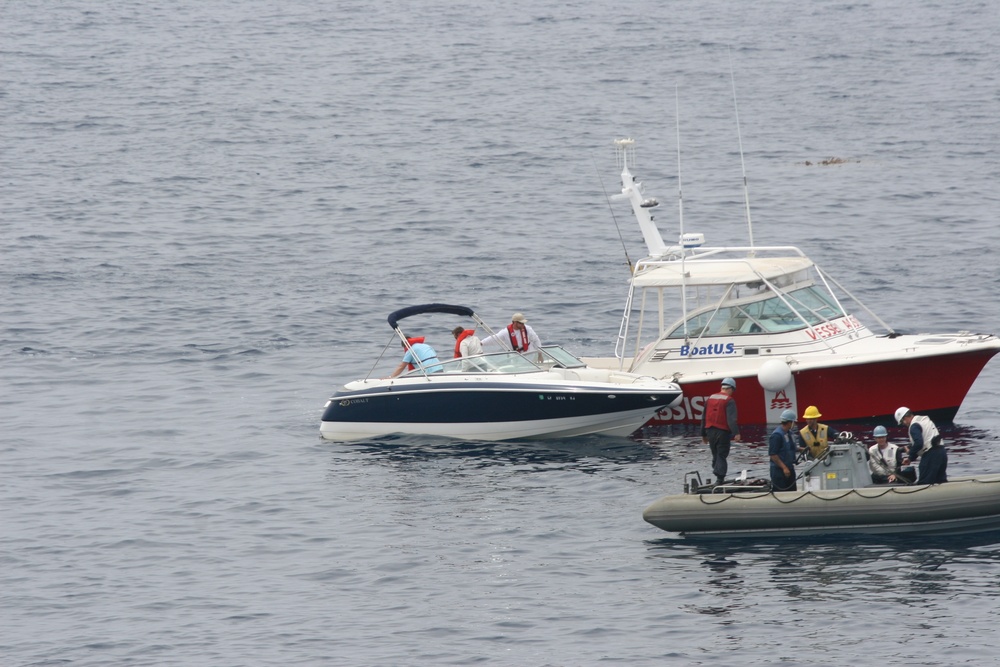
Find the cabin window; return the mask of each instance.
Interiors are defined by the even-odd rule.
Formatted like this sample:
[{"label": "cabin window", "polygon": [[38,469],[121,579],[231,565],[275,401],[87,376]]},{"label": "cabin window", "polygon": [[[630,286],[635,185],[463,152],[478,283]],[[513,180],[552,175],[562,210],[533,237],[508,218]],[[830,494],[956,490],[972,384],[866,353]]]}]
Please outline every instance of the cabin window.
[{"label": "cabin window", "polygon": [[[794,307],[795,312],[778,296],[719,308],[717,312],[712,306],[688,318],[687,335],[694,337],[748,335],[762,333],[775,333],[803,329],[810,325],[814,326],[845,315],[831,295],[816,286],[811,286],[786,293],[785,298]],[[685,336],[684,327],[679,325],[670,332],[667,338],[681,338]]]}]

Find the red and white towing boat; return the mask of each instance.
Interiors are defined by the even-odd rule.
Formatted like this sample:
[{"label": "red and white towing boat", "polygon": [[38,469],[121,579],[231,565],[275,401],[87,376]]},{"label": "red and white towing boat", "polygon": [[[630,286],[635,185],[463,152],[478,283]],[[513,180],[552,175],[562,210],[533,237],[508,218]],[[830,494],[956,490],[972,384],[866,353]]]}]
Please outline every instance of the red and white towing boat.
[{"label": "red and white towing boat", "polygon": [[[741,424],[776,423],[782,410],[790,409],[800,416],[805,406],[818,405],[825,421],[891,423],[894,410],[902,404],[937,421],[951,422],[984,365],[1000,350],[1000,340],[995,335],[965,332],[898,334],[795,247],[726,247],[705,247],[703,235],[684,233],[682,210],[679,244],[667,247],[649,213],[659,203],[643,196],[642,186],[628,170],[634,158],[634,142],[629,139],[616,141],[622,168],[622,194],[613,198],[629,200],[650,254],[634,267],[614,358],[588,359],[590,365],[616,368],[677,382],[684,390],[683,402],[659,412],[653,424],[687,424],[700,422],[705,398],[718,390],[723,377],[734,377]],[[853,304],[886,330],[877,335],[845,306]]]}]

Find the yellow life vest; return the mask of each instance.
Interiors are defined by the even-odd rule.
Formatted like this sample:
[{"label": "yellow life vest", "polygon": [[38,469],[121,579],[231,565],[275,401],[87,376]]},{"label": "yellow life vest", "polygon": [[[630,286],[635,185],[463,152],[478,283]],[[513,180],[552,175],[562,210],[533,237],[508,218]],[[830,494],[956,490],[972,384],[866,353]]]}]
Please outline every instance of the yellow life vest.
[{"label": "yellow life vest", "polygon": [[817,434],[814,436],[808,425],[800,430],[800,435],[813,458],[819,458],[824,454],[828,447],[828,438],[829,430],[827,425],[823,424],[817,424]]}]

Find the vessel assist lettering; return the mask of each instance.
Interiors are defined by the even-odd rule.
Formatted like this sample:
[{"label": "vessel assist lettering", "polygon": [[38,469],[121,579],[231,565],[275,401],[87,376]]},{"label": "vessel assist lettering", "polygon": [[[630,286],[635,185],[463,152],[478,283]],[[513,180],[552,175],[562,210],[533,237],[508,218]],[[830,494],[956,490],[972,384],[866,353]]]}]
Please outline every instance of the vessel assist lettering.
[{"label": "vessel assist lettering", "polygon": [[657,418],[664,421],[675,421],[679,422],[688,421],[696,421],[700,420],[704,411],[705,396],[698,396],[690,397],[685,395],[681,402],[675,406],[662,409],[657,413]]}]

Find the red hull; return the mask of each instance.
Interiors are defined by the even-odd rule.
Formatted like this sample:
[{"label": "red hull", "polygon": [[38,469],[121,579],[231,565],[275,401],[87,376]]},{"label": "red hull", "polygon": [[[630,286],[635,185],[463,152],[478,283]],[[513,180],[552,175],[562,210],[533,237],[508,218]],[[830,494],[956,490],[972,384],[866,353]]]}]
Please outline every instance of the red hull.
[{"label": "red hull", "polygon": [[[816,405],[822,413],[824,422],[891,422],[894,411],[904,405],[939,422],[952,422],[970,388],[987,362],[998,352],[994,348],[966,353],[807,370],[793,373],[791,386],[780,392],[766,392],[755,376],[735,377],[738,386],[736,396],[740,424],[765,424],[776,420],[767,418],[785,409],[793,409],[799,417],[807,406]],[[686,383],[680,379],[685,396],[678,406],[661,411],[648,425],[700,424],[704,398],[718,390],[718,381]]]}]

